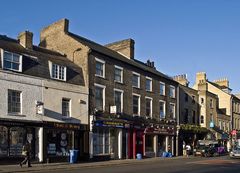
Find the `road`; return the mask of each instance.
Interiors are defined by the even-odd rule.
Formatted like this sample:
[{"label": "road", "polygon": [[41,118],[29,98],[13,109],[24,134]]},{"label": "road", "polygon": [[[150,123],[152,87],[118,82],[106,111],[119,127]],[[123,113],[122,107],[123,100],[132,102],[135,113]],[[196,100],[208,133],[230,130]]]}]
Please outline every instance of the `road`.
[{"label": "road", "polygon": [[72,169],[51,171],[49,172],[56,173],[62,173],[66,172],[71,173],[108,173],[240,173],[240,160],[234,159],[229,159],[228,156],[223,156],[221,157],[209,158],[205,158],[195,157],[176,159],[156,160],[151,162],[141,163],[128,164],[112,166],[95,167],[87,168],[80,168],[82,167]]}]

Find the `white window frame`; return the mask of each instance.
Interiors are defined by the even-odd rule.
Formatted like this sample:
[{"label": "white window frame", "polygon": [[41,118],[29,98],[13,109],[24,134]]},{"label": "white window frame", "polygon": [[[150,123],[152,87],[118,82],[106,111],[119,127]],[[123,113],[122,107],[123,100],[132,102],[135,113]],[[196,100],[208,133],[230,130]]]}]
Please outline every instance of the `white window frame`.
[{"label": "white window frame", "polygon": [[[166,118],[166,101],[162,100],[159,100],[159,117],[160,119],[165,118]],[[163,112],[164,110],[163,114],[164,112],[164,117],[161,118],[160,112],[161,114],[160,109],[160,103],[164,103],[164,108]]]},{"label": "white window frame", "polygon": [[[141,110],[141,95],[134,93],[133,92],[132,96],[137,96],[139,97],[138,104],[138,114],[134,114],[133,112],[133,116],[140,116]],[[133,101],[133,97],[132,98]]]},{"label": "white window frame", "polygon": [[145,96],[145,110],[146,108],[146,99],[147,99],[151,100],[150,105],[150,118],[152,118],[153,110],[153,98]]},{"label": "white window frame", "polygon": [[[1,54],[2,68],[3,69],[14,71],[18,72],[22,72],[22,55],[15,53],[3,50],[2,48],[1,50]],[[13,54],[19,55],[19,64],[20,62],[19,66],[19,70],[12,69],[6,68],[4,66],[4,54],[5,52]]]},{"label": "white window frame", "polygon": [[[49,65],[50,75],[51,79],[61,80],[62,81],[66,81],[67,75],[67,67],[66,66],[57,64],[50,61],[49,60]],[[52,70],[53,65],[59,66],[58,67],[58,77],[57,78],[53,77]],[[64,79],[60,79],[59,76],[59,71],[60,67],[59,69],[60,66],[64,67]]]},{"label": "white window frame", "polygon": [[114,106],[115,104],[115,91],[120,92],[121,92],[121,113],[123,113],[123,99],[124,91],[116,88],[114,88]]},{"label": "white window frame", "polygon": [[103,78],[105,78],[105,63],[107,63],[103,60],[96,57],[95,58],[95,70],[96,68],[96,62],[102,63],[103,65],[103,76],[99,75],[95,73],[95,76]]},{"label": "white window frame", "polygon": [[151,77],[146,77],[146,81],[149,80],[150,80],[150,90],[147,90],[146,86],[147,82],[145,82],[145,90],[151,92],[152,90],[152,85],[153,81]]},{"label": "white window frame", "polygon": [[[170,85],[169,88],[169,97],[174,98],[176,97],[176,93],[175,95],[176,91],[176,87],[172,85]],[[173,96],[170,95],[171,91],[171,87],[172,88],[174,89]]]},{"label": "white window frame", "polygon": [[[23,108],[23,104],[22,91],[17,90],[13,89],[8,89],[7,92],[7,98],[8,96],[8,94],[9,90],[13,91],[20,92],[20,112],[8,112],[8,106],[7,109],[8,115],[22,115]],[[8,105],[8,98],[7,99],[7,107]]]},{"label": "white window frame", "polygon": [[105,111],[105,92],[106,86],[100,84],[94,83],[94,86],[97,87],[104,89],[103,90],[103,111]]},{"label": "white window frame", "polygon": [[133,72],[132,73],[132,77],[134,75],[138,76],[138,86],[133,86],[132,84],[132,87],[136,88],[140,88],[140,80],[141,82],[140,77],[141,77],[139,73]]},{"label": "white window frame", "polygon": [[176,118],[176,104],[171,102],[170,104],[169,102],[169,106],[174,105],[174,113],[172,118]]},{"label": "white window frame", "polygon": [[[114,66],[114,81],[119,83],[123,83],[123,67],[122,67],[115,65]],[[121,70],[121,81],[116,81],[115,78],[115,69],[117,69]]]},{"label": "white window frame", "polygon": [[[160,83],[159,87],[159,91],[160,95],[161,95],[165,96],[166,94],[165,90],[166,91],[165,87],[166,89],[166,84],[165,83],[160,81],[159,83]],[[160,89],[161,83],[163,86],[163,94],[161,94],[161,90]]]},{"label": "white window frame", "polygon": [[[63,102],[63,99],[68,100],[69,100],[69,116],[63,116],[63,118],[71,118],[72,116],[72,99],[65,97],[63,97],[62,100]],[[63,111],[63,106],[62,108],[62,113]]]}]

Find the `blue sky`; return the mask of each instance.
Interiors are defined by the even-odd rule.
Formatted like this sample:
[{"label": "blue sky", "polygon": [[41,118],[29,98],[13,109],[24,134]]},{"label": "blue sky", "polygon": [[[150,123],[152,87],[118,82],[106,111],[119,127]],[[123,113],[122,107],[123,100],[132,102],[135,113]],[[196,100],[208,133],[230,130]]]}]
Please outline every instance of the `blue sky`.
[{"label": "blue sky", "polygon": [[62,18],[68,18],[70,21],[70,31],[99,43],[104,44],[132,37],[135,41],[135,58],[145,61],[149,58],[155,62],[158,70],[171,76],[178,74],[187,74],[192,85],[194,81],[196,72],[205,71],[209,80],[227,77],[230,81],[230,86],[233,90],[233,93],[240,93],[240,85],[239,81],[240,71],[240,6],[240,0],[64,0],[46,0],[36,1],[24,0],[20,1],[6,0],[1,1],[0,19],[1,23],[0,28],[0,33],[11,37],[16,38],[19,32],[26,30],[31,30],[34,34],[34,40],[35,44],[39,44],[39,31],[45,26]]}]

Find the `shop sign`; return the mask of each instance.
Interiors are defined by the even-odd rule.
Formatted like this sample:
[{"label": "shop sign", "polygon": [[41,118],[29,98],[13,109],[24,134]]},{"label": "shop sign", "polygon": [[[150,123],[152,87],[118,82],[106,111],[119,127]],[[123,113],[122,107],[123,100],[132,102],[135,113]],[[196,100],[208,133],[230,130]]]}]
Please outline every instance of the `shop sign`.
[{"label": "shop sign", "polygon": [[80,130],[80,125],[72,124],[57,123],[54,123],[53,126],[57,128],[70,129],[76,130]]},{"label": "shop sign", "polygon": [[127,124],[126,122],[126,124],[122,122],[110,121],[95,121],[94,124],[96,126],[105,127],[109,127],[124,128],[130,128],[130,124]]},{"label": "shop sign", "polygon": [[174,135],[175,133],[174,129],[170,128],[146,128],[145,133],[149,133],[160,134],[170,135]]}]

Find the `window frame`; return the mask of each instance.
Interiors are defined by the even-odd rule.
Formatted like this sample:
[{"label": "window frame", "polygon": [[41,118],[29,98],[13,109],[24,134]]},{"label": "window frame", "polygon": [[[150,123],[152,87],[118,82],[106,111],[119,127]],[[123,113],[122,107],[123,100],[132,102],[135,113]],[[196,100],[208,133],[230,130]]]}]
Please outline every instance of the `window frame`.
[{"label": "window frame", "polygon": [[[153,98],[149,97],[146,96],[145,99],[145,112],[147,109],[146,103],[148,103],[146,101],[147,99],[150,100],[150,113],[149,117],[152,118],[153,118]],[[146,115],[147,117],[147,114]]]},{"label": "window frame", "polygon": [[9,97],[7,99],[8,102],[7,103],[8,107],[7,108],[8,115],[22,115],[22,107],[23,109],[22,105],[23,107],[22,98],[22,91],[12,89],[8,89],[8,93],[7,91],[8,95],[6,96],[10,96],[9,95],[9,91],[14,92],[16,92],[20,93],[20,108],[19,106],[20,111],[18,112],[11,112],[13,111],[9,112]]},{"label": "window frame", "polygon": [[172,102],[170,102],[169,105],[170,109],[169,107],[169,115],[170,113],[171,108],[170,110],[172,104],[173,106],[174,104],[174,108],[173,117],[170,117],[174,119],[176,118],[176,104]]},{"label": "window frame", "polygon": [[[165,96],[166,94],[166,84],[165,83],[160,81],[159,84],[160,84],[159,87],[159,91],[160,95]],[[161,92],[161,88],[160,88],[162,83],[163,87],[163,95]]]},{"label": "window frame", "polygon": [[[176,87],[172,85],[170,85],[169,88],[169,97],[172,98],[176,98]],[[172,97],[171,94],[171,89],[173,89],[174,90],[173,95]]]},{"label": "window frame", "polygon": [[[105,61],[96,57],[95,58],[95,76],[103,78],[105,78],[105,70],[106,64],[105,66],[106,62]],[[96,63],[98,62],[102,64],[103,64],[103,75],[102,76],[96,73]]]},{"label": "window frame", "polygon": [[115,100],[115,92],[120,92],[121,94],[121,112],[115,112],[118,113],[123,113],[123,103],[124,105],[123,100],[124,91],[116,88],[114,88],[114,104],[116,107]]},{"label": "window frame", "polygon": [[[69,98],[63,97],[62,100],[62,117],[65,118],[71,118],[72,116],[72,112],[71,108],[72,110],[71,99]],[[66,101],[68,101],[68,105],[69,107],[68,106],[69,112],[69,116],[67,116],[63,115],[63,103],[64,99]]]},{"label": "window frame", "polygon": [[[1,49],[1,57],[2,65],[2,69],[7,70],[18,72],[22,72],[22,66],[23,62],[22,64],[23,60],[22,62],[23,56],[17,53],[15,53]],[[14,55],[19,55],[19,70],[14,69],[10,68],[5,68],[4,65],[4,57],[5,51],[7,53],[11,53],[12,55],[16,54]],[[13,63],[12,61],[11,63]]]},{"label": "window frame", "polygon": [[[141,82],[140,77],[141,77],[139,73],[133,72],[132,73],[132,87],[136,88],[140,88],[140,80]],[[134,74],[136,76],[138,76],[138,86],[133,86],[133,78]]]},{"label": "window frame", "polygon": [[[97,86],[98,87],[103,89],[103,106],[102,111],[105,111],[105,92],[106,86],[100,84],[94,83],[94,90]],[[96,97],[94,97],[95,99],[94,98],[95,104],[95,109],[96,107]]]},{"label": "window frame", "polygon": [[204,124],[205,122],[205,116],[204,115],[200,115],[200,124]]},{"label": "window frame", "polygon": [[[51,61],[49,61],[49,66],[50,74],[50,78],[55,80],[66,81],[67,79],[67,67],[63,65],[61,65],[54,63]],[[57,77],[54,77],[53,74],[53,65],[55,65],[59,68],[57,68],[58,73]],[[59,74],[60,70],[60,67],[64,67],[64,72],[63,76],[64,74],[64,79],[60,79],[60,72]]]},{"label": "window frame", "polygon": [[[166,101],[162,100],[159,100],[159,118],[162,119],[166,118]],[[164,103],[163,111],[164,115],[165,116],[161,117],[160,107],[160,103]]]},{"label": "window frame", "polygon": [[[145,90],[149,92],[152,92],[153,91],[152,87],[153,85],[153,81],[151,77],[147,77],[146,75],[145,86]],[[150,82],[150,90],[147,89],[147,80],[151,81]]]},{"label": "window frame", "polygon": [[[140,116],[141,112],[141,95],[134,93],[132,95],[132,103],[133,101],[133,97],[136,96],[139,98],[138,101],[138,114],[134,114],[134,112],[133,112],[133,116]],[[133,110],[133,106],[135,105],[132,105],[132,110]]]},{"label": "window frame", "polygon": [[[122,67],[115,65],[114,66],[114,81],[119,83],[123,83],[123,67]],[[121,81],[117,81],[115,78],[115,69],[121,70]]]}]

